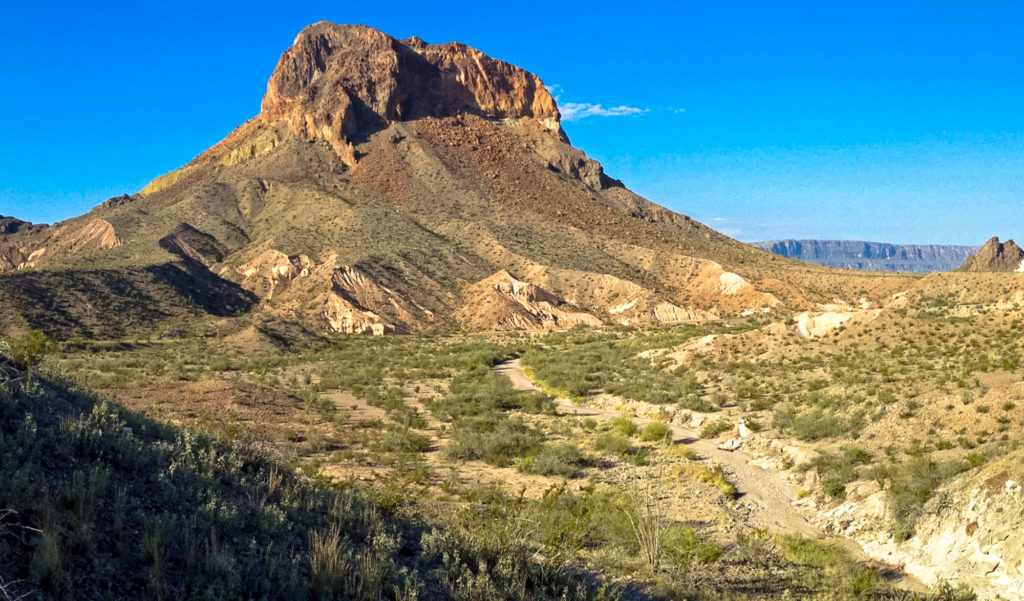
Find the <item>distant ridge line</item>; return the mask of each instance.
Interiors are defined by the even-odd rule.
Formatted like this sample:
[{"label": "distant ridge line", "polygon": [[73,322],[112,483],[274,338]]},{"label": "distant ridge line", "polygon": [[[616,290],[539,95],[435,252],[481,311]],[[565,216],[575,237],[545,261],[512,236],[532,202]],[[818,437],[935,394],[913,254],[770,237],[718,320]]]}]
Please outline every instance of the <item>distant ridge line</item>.
[{"label": "distant ridge line", "polygon": [[784,239],[750,243],[751,245],[778,255],[827,266],[841,268],[876,271],[895,271],[925,273],[936,271],[951,271],[959,267],[966,258],[978,250],[978,246],[929,244],[906,244],[850,240]]}]

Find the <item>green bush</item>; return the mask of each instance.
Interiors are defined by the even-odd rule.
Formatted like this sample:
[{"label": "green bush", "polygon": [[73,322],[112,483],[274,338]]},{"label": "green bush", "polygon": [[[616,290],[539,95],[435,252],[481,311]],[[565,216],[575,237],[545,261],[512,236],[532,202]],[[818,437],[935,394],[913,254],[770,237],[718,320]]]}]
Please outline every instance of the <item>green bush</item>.
[{"label": "green bush", "polygon": [[777,535],[776,540],[785,557],[794,564],[808,566],[818,569],[812,575],[817,582],[812,581],[808,583],[817,586],[823,586],[843,595],[835,598],[850,598],[855,599],[869,597],[877,593],[879,577],[875,570],[865,567],[850,557],[847,551],[838,542],[817,540],[803,537],[799,535]]},{"label": "green bush", "polygon": [[638,430],[638,427],[634,420],[625,416],[619,416],[611,422],[611,430],[626,437],[631,437],[637,434]]},{"label": "green bush", "polygon": [[595,440],[595,447],[597,450],[619,455],[623,455],[632,451],[633,446],[629,439],[622,435],[610,432],[606,432],[598,435]]},{"label": "green bush", "polygon": [[540,444],[541,434],[519,419],[510,419],[501,414],[460,418],[455,422],[452,440],[446,448],[446,453],[449,458],[463,460],[481,460],[492,465],[501,466],[511,465],[514,459],[525,456]]},{"label": "green bush", "polygon": [[725,420],[717,420],[709,422],[701,429],[700,434],[701,438],[713,438],[724,432],[729,431],[733,429],[733,425],[729,422]]},{"label": "green bush", "polygon": [[580,398],[599,390],[636,400],[661,404],[676,403],[685,408],[706,411],[713,407],[700,398],[701,388],[695,377],[684,367],[676,367],[669,371],[669,360],[662,358],[655,359],[637,356],[640,352],[648,348],[666,348],[661,344],[676,344],[697,334],[696,328],[688,327],[668,336],[634,336],[621,339],[612,336],[587,334],[583,336],[569,334],[552,336],[545,340],[548,348],[531,348],[523,355],[523,362],[536,377],[552,388],[563,391],[571,397]]},{"label": "green bush", "polygon": [[670,425],[664,422],[651,422],[644,427],[640,434],[640,440],[646,442],[671,442],[672,436],[672,431]]},{"label": "green bush", "polygon": [[830,408],[816,407],[799,412],[791,406],[786,406],[775,409],[773,424],[779,429],[790,432],[803,441],[815,441],[847,434],[857,434],[864,426],[864,417],[862,409],[855,411],[849,416],[840,415]]},{"label": "green bush", "polygon": [[846,484],[841,478],[828,478],[823,483],[823,488],[828,495],[838,499],[842,499],[846,497]]},{"label": "green bush", "polygon": [[449,386],[450,393],[446,397],[431,405],[431,411],[441,419],[455,419],[463,417],[484,415],[499,411],[517,410],[525,412],[553,415],[556,410],[553,398],[537,391],[518,391],[513,388],[508,378],[494,373],[487,364],[479,364],[453,378]]},{"label": "green bush", "polygon": [[666,557],[673,566],[684,574],[688,574],[695,565],[708,565],[717,562],[724,552],[721,546],[702,538],[690,527],[679,525],[674,525],[667,528],[662,536],[662,548]]},{"label": "green bush", "polygon": [[717,487],[724,496],[731,500],[737,499],[738,491],[734,484],[729,481],[721,464],[716,463],[713,467],[708,467],[703,465],[689,466],[688,470],[694,478],[701,482]]},{"label": "green bush", "polygon": [[419,453],[428,450],[431,445],[430,440],[427,436],[419,434],[404,426],[389,424],[373,445],[374,450],[382,452],[397,453]]},{"label": "green bush", "polygon": [[581,468],[585,463],[582,454],[576,446],[571,444],[561,444],[557,445],[543,445],[536,454],[517,462],[517,466],[521,471],[548,476],[559,476],[567,478],[575,478],[580,474]]},{"label": "green bush", "polygon": [[20,337],[4,337],[10,349],[10,353],[15,362],[26,367],[33,367],[39,365],[44,357],[55,349],[56,345],[40,330],[34,330]]},{"label": "green bush", "polygon": [[889,480],[887,498],[893,526],[891,530],[896,540],[905,540],[913,535],[915,523],[923,513],[923,507],[943,482],[969,468],[970,464],[966,461],[956,460],[937,462],[927,457],[915,457],[904,463],[887,467],[875,476],[880,480]]}]

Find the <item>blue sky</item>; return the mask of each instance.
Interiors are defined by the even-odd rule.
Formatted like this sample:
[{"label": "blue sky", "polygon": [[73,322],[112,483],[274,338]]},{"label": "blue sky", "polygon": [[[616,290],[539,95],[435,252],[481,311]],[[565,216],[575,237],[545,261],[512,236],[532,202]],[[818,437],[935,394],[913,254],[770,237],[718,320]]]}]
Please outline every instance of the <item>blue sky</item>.
[{"label": "blue sky", "polygon": [[393,0],[386,3],[318,2],[183,2],[173,3],[0,2],[0,79],[4,137],[0,145],[0,213],[47,223],[79,214],[108,197],[137,190],[154,177],[183,164],[255,114],[276,60],[304,25],[320,20],[372,25],[400,38],[416,34],[429,42],[460,40],[537,73],[555,92],[568,117],[564,125],[572,141],[638,193],[746,241],[788,237],[864,239],[895,242],[979,244],[992,235],[1024,238],[1024,34],[1024,2],[727,2],[539,4],[408,3]]}]

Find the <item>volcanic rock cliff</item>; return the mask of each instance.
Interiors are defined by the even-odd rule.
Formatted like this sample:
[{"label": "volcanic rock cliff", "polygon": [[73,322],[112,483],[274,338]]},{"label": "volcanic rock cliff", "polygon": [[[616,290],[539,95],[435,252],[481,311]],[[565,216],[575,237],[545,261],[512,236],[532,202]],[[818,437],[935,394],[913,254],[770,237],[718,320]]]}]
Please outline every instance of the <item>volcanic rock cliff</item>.
[{"label": "volcanic rock cliff", "polygon": [[328,142],[349,166],[356,164],[353,142],[396,121],[408,121],[428,117],[449,117],[467,113],[489,118],[532,118],[564,140],[554,100],[537,77],[519,68],[491,58],[462,44],[430,45],[415,37],[401,42],[369,27],[340,27],[324,21],[307,28],[281,58],[268,86],[262,105],[261,119],[268,122],[284,121],[293,133],[307,140],[322,139]]},{"label": "volcanic rock cliff", "polygon": [[993,237],[986,242],[976,253],[966,258],[958,270],[972,272],[1005,272],[1024,271],[1024,251],[1012,240],[1008,240],[1004,243],[1000,242],[998,237]]},{"label": "volcanic rock cliff", "polygon": [[[290,319],[327,331],[381,333],[439,329],[551,329],[574,324],[680,322],[793,308],[865,287],[854,279],[819,278],[820,270],[759,251],[635,195],[567,141],[555,101],[537,76],[460,43],[429,44],[417,38],[398,40],[372,28],[320,22],[301,31],[271,75],[260,113],[183,167],[157,178],[137,194],[111,199],[84,216],[64,222],[50,233],[0,232],[0,270],[7,269],[0,291],[0,327],[42,327],[55,336],[108,334],[132,328],[150,329],[154,319],[250,313],[269,319]],[[898,290],[904,283],[871,281],[881,298]],[[61,310],[42,313],[31,309],[41,296]],[[114,298],[127,306],[116,315],[101,309]]]}]

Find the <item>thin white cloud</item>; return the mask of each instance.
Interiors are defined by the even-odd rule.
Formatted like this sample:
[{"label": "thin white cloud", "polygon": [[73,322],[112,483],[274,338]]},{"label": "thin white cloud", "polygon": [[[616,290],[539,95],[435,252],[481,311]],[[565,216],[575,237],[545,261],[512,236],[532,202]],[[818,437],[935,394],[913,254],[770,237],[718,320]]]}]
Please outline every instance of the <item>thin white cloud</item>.
[{"label": "thin white cloud", "polygon": [[626,105],[605,108],[602,104],[580,103],[566,103],[559,106],[563,121],[574,121],[593,116],[611,117],[618,116],[629,116],[642,114],[648,112],[648,109],[625,106]]}]

